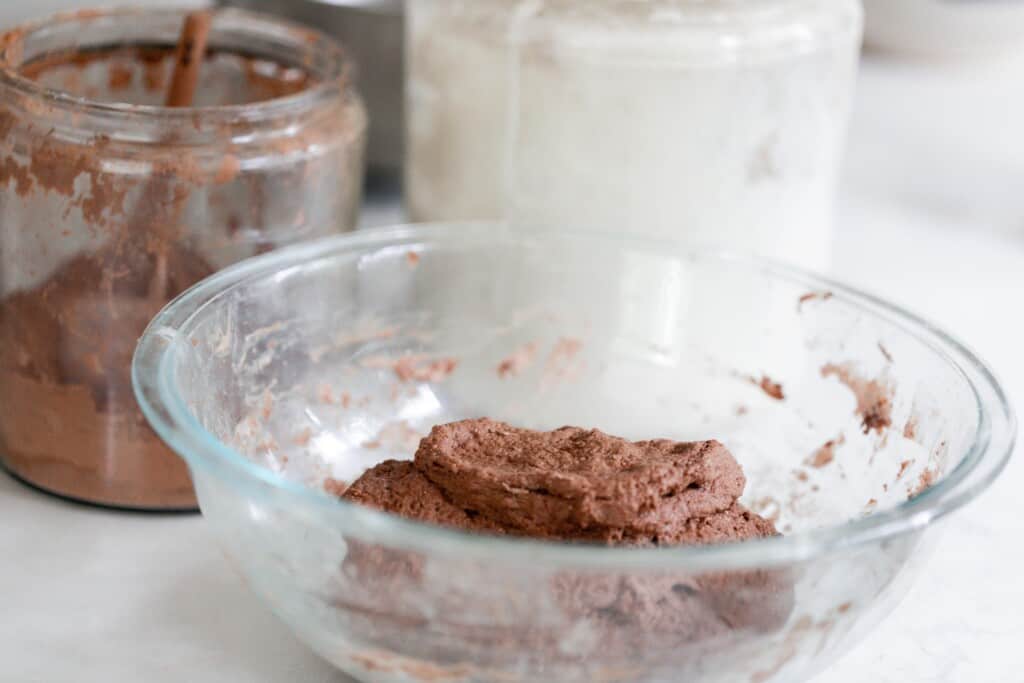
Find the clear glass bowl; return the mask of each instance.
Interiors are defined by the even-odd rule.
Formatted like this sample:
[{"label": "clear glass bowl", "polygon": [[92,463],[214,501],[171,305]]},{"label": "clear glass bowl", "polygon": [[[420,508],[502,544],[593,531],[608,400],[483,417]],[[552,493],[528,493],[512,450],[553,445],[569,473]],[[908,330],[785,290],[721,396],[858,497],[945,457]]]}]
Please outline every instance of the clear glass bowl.
[{"label": "clear glass bowl", "polygon": [[[1010,454],[1016,426],[1002,390],[985,365],[951,337],[897,307],[815,276],[756,259],[618,237],[532,232],[482,224],[406,227],[360,233],[281,250],[229,268],[194,287],[159,313],[140,342],[132,368],[139,402],[155,429],[190,466],[203,512],[247,583],[308,645],[343,670],[362,681],[802,681],[824,668],[896,605],[920,564],[934,522],[972,499],[998,475]],[[478,536],[415,523],[340,501],[323,490],[386,458],[410,458],[419,437],[435,424],[483,414],[526,427],[593,426],[630,438],[722,439],[744,467],[749,481],[743,502],[776,521],[784,537],[720,546],[627,549]]]}]

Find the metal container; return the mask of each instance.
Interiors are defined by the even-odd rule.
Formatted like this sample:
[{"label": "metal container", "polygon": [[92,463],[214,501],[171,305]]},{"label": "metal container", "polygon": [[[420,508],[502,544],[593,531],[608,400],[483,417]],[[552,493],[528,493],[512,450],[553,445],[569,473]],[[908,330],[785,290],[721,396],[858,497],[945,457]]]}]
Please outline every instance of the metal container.
[{"label": "metal container", "polygon": [[221,5],[240,7],[272,13],[302,22],[339,39],[357,65],[358,88],[363,96],[370,115],[370,126],[367,156],[371,172],[396,176],[402,164],[404,127],[403,116],[403,0],[218,0]]}]

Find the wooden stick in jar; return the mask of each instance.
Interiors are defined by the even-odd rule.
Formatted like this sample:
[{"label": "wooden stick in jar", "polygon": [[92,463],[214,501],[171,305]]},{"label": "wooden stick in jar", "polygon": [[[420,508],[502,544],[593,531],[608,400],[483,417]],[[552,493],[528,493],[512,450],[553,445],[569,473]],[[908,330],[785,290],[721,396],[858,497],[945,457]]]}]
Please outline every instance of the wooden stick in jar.
[{"label": "wooden stick in jar", "polygon": [[[193,103],[199,75],[205,57],[212,18],[211,12],[204,10],[189,13],[185,18],[176,48],[173,74],[165,99],[165,105],[169,107],[188,107]],[[166,298],[168,275],[166,245],[161,243],[156,254],[155,269],[148,288],[150,298],[159,301]],[[154,217],[160,222],[165,223],[165,228],[169,228],[178,221],[184,208],[185,197],[175,200],[164,216]],[[160,183],[154,182],[149,188],[151,192],[159,193]],[[159,206],[159,202],[152,202],[147,198],[143,204]]]},{"label": "wooden stick in jar", "polygon": [[188,14],[185,19],[176,49],[174,69],[165,102],[167,107],[186,107],[192,105],[201,67],[205,57],[212,16],[211,11],[197,11]]}]

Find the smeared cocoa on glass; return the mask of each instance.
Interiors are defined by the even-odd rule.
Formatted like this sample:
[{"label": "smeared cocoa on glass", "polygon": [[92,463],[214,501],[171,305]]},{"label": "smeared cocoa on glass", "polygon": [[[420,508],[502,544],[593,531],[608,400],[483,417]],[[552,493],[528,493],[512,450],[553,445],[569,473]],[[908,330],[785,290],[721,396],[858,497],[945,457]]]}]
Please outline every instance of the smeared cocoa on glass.
[{"label": "smeared cocoa on glass", "polygon": [[[237,153],[231,145],[237,130],[232,122],[206,122],[197,116],[150,118],[124,110],[129,131],[116,126],[109,130],[94,105],[98,102],[182,106],[190,101],[166,101],[174,67],[175,47],[164,45],[119,45],[66,49],[27,55],[31,28],[6,34],[0,39],[3,99],[0,108],[0,191],[5,193],[3,248],[7,262],[0,276],[0,455],[10,471],[38,486],[76,499],[139,508],[193,508],[196,503],[186,468],[148,428],[134,401],[129,374],[134,344],[148,322],[172,297],[222,266],[282,240],[281,236],[255,246],[252,230],[275,224],[303,228],[303,215],[264,214],[265,206],[249,200],[265,177],[245,174],[238,156],[255,154],[255,148]],[[294,94],[317,84],[311,71],[214,49],[199,76],[193,105],[247,104]],[[361,129],[356,122],[341,116],[314,120],[317,128],[295,117],[296,135],[267,141],[268,150],[294,151],[342,139],[347,126],[356,137]],[[302,183],[310,170],[306,164],[293,164],[291,177],[275,176],[279,181]],[[248,213],[223,225],[198,223],[232,213],[234,204]],[[87,102],[55,95],[58,90]]]},{"label": "smeared cocoa on glass", "polygon": [[877,379],[867,379],[858,375],[853,367],[848,364],[839,364],[829,363],[821,368],[821,377],[835,377],[852,391],[857,401],[856,413],[862,418],[862,429],[865,434],[874,431],[880,435],[892,425],[892,408],[891,389]]},{"label": "smeared cocoa on glass", "polygon": [[[34,286],[12,288],[6,281],[0,307],[0,390],[5,408],[0,419],[0,444],[6,466],[31,484],[81,500],[134,507],[188,508],[196,505],[187,471],[147,427],[133,397],[129,370],[135,343],[149,321],[167,301],[214,270],[181,240],[181,207],[188,197],[188,184],[178,181],[177,168],[163,168],[155,162],[149,181],[109,172],[103,166],[109,138],[99,133],[77,142],[42,133],[27,138],[28,150],[5,147],[3,185],[11,187],[20,199],[64,206],[62,220],[79,211],[82,223],[68,221],[61,237],[82,240],[81,227],[87,228],[94,246],[51,266],[49,275],[27,273]],[[39,78],[57,64],[85,70],[97,60],[89,53],[60,59],[48,54],[28,64],[2,64],[28,78]],[[18,123],[15,107],[0,110],[0,128],[9,129]],[[124,80],[123,72],[112,69],[109,82],[116,87]]]}]

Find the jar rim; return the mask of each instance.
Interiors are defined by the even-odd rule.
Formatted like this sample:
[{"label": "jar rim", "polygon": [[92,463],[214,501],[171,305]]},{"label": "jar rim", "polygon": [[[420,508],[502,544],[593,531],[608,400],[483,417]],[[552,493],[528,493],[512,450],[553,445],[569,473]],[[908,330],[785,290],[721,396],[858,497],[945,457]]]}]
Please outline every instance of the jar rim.
[{"label": "jar rim", "polygon": [[[90,114],[106,118],[154,121],[172,124],[184,122],[198,127],[198,122],[220,125],[235,123],[252,123],[301,114],[315,109],[322,103],[354,94],[354,65],[342,46],[322,32],[266,14],[233,8],[213,8],[209,48],[218,49],[217,41],[232,33],[266,41],[281,49],[290,50],[301,59],[301,65],[317,77],[311,86],[299,92],[250,103],[182,107],[102,101],[44,85],[21,72],[29,61],[23,57],[26,39],[49,31],[82,29],[71,34],[78,39],[93,22],[105,22],[108,27],[130,23],[137,32],[140,19],[155,19],[154,30],[164,23],[180,26],[189,10],[180,8],[115,8],[58,13],[43,19],[24,23],[0,35],[0,90],[6,89],[30,100],[40,102],[60,113]],[[65,47],[72,53],[86,49],[87,43],[77,40]],[[166,43],[166,47],[174,48],[174,41],[154,39],[154,43]],[[115,43],[100,46],[106,48],[120,47]],[[33,57],[46,57],[45,51]],[[131,43],[126,40],[123,46],[130,47]]]}]

